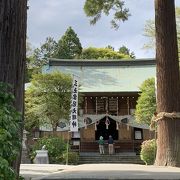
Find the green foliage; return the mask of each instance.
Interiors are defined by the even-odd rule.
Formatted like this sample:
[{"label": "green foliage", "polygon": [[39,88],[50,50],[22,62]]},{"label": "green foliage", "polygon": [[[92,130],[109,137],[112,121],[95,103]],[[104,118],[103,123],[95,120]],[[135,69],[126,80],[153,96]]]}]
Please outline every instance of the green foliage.
[{"label": "green foliage", "polygon": [[28,38],[27,37],[26,44],[26,57],[29,57],[33,55],[33,49],[31,43],[30,43]]},{"label": "green foliage", "polygon": [[127,20],[130,15],[129,12],[130,11],[126,8],[124,8],[124,1],[120,0],[86,0],[85,4],[84,5],[84,10],[87,17],[91,17],[90,24],[94,25],[101,17],[102,12],[103,13],[107,16],[109,15],[111,11],[114,11],[113,20],[111,20],[111,24],[113,28],[117,29],[119,28],[119,24],[122,20],[123,22]]},{"label": "green foliage", "polygon": [[31,82],[29,81],[32,79],[32,75],[35,74],[39,73],[40,71],[40,67],[36,65],[35,61],[36,61],[34,54],[35,49],[34,51],[31,44],[28,40],[27,38],[26,45],[26,60],[25,75],[25,83]]},{"label": "green foliage", "polygon": [[110,45],[109,45],[106,47],[104,48],[110,49],[114,51],[114,47],[113,47]]},{"label": "green foliage", "polygon": [[54,72],[50,74],[40,74],[34,75],[32,80],[31,85],[27,90],[25,96],[25,125],[28,131],[29,130],[30,130],[34,127],[39,127],[39,125],[49,124],[52,125],[53,130],[55,131],[59,122],[60,119],[63,119],[68,120],[69,116],[71,99],[71,95],[72,79],[70,75],[68,75],[58,72]]},{"label": "green foliage", "polygon": [[48,58],[50,58],[54,56],[54,53],[57,47],[57,44],[55,40],[51,37],[47,37],[45,42],[42,44],[40,48],[37,48],[33,50],[30,43],[28,42],[27,41],[26,52],[27,50],[26,57],[26,64],[25,81],[26,83],[31,81],[33,75],[41,72],[41,69],[43,65],[47,64],[48,60]]},{"label": "green foliage", "polygon": [[[144,43],[144,48],[147,49],[155,49],[155,24],[154,20],[147,20],[147,21],[144,28],[144,36],[148,37],[148,41],[149,40],[145,45]],[[177,35],[178,45],[179,59],[180,57],[180,7],[176,7],[176,23]]]},{"label": "green foliage", "polygon": [[131,58],[127,55],[121,54],[109,48],[98,48],[90,47],[86,49],[83,49],[83,51],[81,55],[81,58],[84,59],[129,59]]},{"label": "green foliage", "polygon": [[31,132],[34,128],[38,128],[39,126],[39,121],[40,115],[38,113],[38,108],[40,104],[40,102],[38,96],[37,97],[35,92],[34,94],[34,90],[30,88],[28,88],[25,93],[25,129]]},{"label": "green foliage", "polygon": [[69,27],[66,31],[64,35],[62,37],[58,42],[57,48],[55,53],[54,57],[62,59],[71,59],[78,58],[80,55],[82,51],[82,47],[79,39],[77,36],[77,35],[71,27]]},{"label": "green foliage", "polygon": [[40,67],[36,66],[34,63],[35,61],[34,56],[28,56],[30,57],[26,57],[26,62],[25,77],[25,83],[27,83],[31,81],[33,75],[36,74],[40,73]]},{"label": "green foliage", "polygon": [[[58,43],[51,37],[47,37],[45,41],[40,47],[41,48],[36,48],[30,56],[27,56],[27,66],[28,70],[27,77],[27,82],[26,80],[27,83],[29,79],[30,81],[32,76],[34,74],[40,73],[41,69],[43,65],[47,64],[48,60],[48,58],[70,59],[77,58],[79,57],[82,51],[82,47],[79,39],[77,36],[77,35],[71,27],[69,27],[66,31],[65,33],[58,42]],[[27,46],[27,50],[29,51],[29,46]]]},{"label": "green foliage", "polygon": [[138,99],[136,107],[135,116],[137,122],[142,124],[146,124],[150,125],[152,116],[153,116],[153,113],[156,112],[156,104],[155,87],[155,82],[154,78],[150,78],[146,80],[142,83],[142,84],[140,88],[141,93],[138,95],[140,95]]},{"label": "green foliage", "polygon": [[130,56],[132,59],[136,59],[135,58],[134,52],[130,52],[130,49],[129,49],[125,46],[124,45],[120,47],[118,52],[122,54]]},{"label": "green foliage", "polygon": [[3,158],[0,156],[0,179],[5,180],[10,180],[10,179],[12,180],[16,180],[15,172],[14,171],[9,165],[8,161]]},{"label": "green foliage", "polygon": [[34,60],[33,64],[35,67],[39,67],[40,68],[45,64],[47,64],[48,60],[48,58],[50,58],[54,57],[54,54],[57,48],[57,42],[51,37],[47,37],[45,41],[41,46],[40,48],[36,48],[34,51]]},{"label": "green foliage", "polygon": [[30,155],[32,160],[34,159],[36,154],[36,150],[40,150],[42,147],[43,146],[45,145],[47,150],[48,150],[49,159],[50,163],[62,163],[63,160],[58,157],[62,157],[64,152],[66,151],[67,147],[67,145],[62,138],[56,137],[44,137],[40,139],[39,139],[33,147]]},{"label": "green foliage", "polygon": [[10,93],[10,86],[4,83],[0,82],[0,177],[2,177],[5,179],[14,179],[15,175],[14,171],[10,166],[16,158],[19,152],[20,148],[20,133],[19,135],[20,129],[20,121],[21,117],[19,113],[16,110],[13,105],[14,100],[14,96]]},{"label": "green foliage", "polygon": [[177,33],[178,41],[178,45],[180,42],[180,7],[177,7],[176,10],[176,23]]},{"label": "green foliage", "polygon": [[147,49],[155,49],[155,25],[154,20],[147,20],[144,28],[144,36],[148,37],[148,41],[149,39],[148,43],[144,44],[144,48]]},{"label": "green foliage", "polygon": [[32,60],[33,54],[33,52],[32,47],[29,41],[28,40],[27,38],[26,45],[26,60],[25,75],[25,83],[29,82],[31,78],[32,74],[31,65],[31,63],[33,59]]},{"label": "green foliage", "polygon": [[79,156],[77,152],[68,152],[68,156],[66,151],[63,155],[62,159],[64,164],[66,163],[67,155],[68,157],[68,164],[70,164],[77,165],[79,161]]},{"label": "green foliage", "polygon": [[147,164],[145,165],[150,165],[154,164],[156,152],[157,147],[155,139],[151,140],[147,140],[142,143],[141,147],[141,151],[140,155],[141,159],[142,160]]}]

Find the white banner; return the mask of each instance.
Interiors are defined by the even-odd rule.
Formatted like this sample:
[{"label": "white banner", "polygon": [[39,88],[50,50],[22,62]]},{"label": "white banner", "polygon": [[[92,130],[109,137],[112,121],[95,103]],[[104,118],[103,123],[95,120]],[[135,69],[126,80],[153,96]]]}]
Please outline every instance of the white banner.
[{"label": "white banner", "polygon": [[72,92],[71,103],[71,111],[70,126],[70,131],[73,132],[78,132],[78,78],[77,76],[73,76]]}]

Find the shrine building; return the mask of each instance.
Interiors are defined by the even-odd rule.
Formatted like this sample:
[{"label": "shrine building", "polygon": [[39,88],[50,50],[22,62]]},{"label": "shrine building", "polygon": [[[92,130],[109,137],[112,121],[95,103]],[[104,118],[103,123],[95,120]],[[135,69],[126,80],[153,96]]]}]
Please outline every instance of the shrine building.
[{"label": "shrine building", "polygon": [[[80,60],[50,59],[48,65],[43,67],[43,73],[50,73],[54,71],[58,71],[69,74],[74,75],[79,77],[80,90],[79,90],[83,97],[83,101],[79,110],[78,122],[79,126],[79,132],[71,134],[70,138],[74,147],[78,147],[79,152],[94,152],[98,151],[98,144],[97,142],[100,136],[103,136],[106,141],[111,134],[115,142],[115,152],[134,152],[139,151],[142,141],[153,138],[153,134],[147,125],[139,124],[135,122],[134,112],[136,107],[138,97],[140,92],[139,88],[143,82],[145,80],[156,76],[156,64],[154,59],[117,60]],[[58,133],[66,139],[68,135],[69,128],[68,124],[60,121],[57,129]],[[41,127],[41,132],[45,134],[50,130],[46,127]]]}]

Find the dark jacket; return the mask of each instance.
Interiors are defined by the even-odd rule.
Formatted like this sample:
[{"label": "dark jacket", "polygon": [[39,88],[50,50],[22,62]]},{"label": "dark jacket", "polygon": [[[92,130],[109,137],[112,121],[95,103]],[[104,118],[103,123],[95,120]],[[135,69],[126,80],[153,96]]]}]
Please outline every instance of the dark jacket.
[{"label": "dark jacket", "polygon": [[113,144],[114,142],[112,137],[109,137],[108,142],[108,144]]}]

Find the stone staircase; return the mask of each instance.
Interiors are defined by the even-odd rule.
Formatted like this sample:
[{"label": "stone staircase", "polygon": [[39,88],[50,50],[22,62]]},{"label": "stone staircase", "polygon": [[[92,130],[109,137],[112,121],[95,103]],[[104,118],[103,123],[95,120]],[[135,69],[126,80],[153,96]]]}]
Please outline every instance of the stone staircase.
[{"label": "stone staircase", "polygon": [[106,163],[110,163],[127,164],[144,164],[144,163],[140,158],[140,156],[135,154],[136,153],[120,153],[112,155],[104,154],[106,155],[101,155],[98,153],[80,153],[79,164],[95,164]]}]

